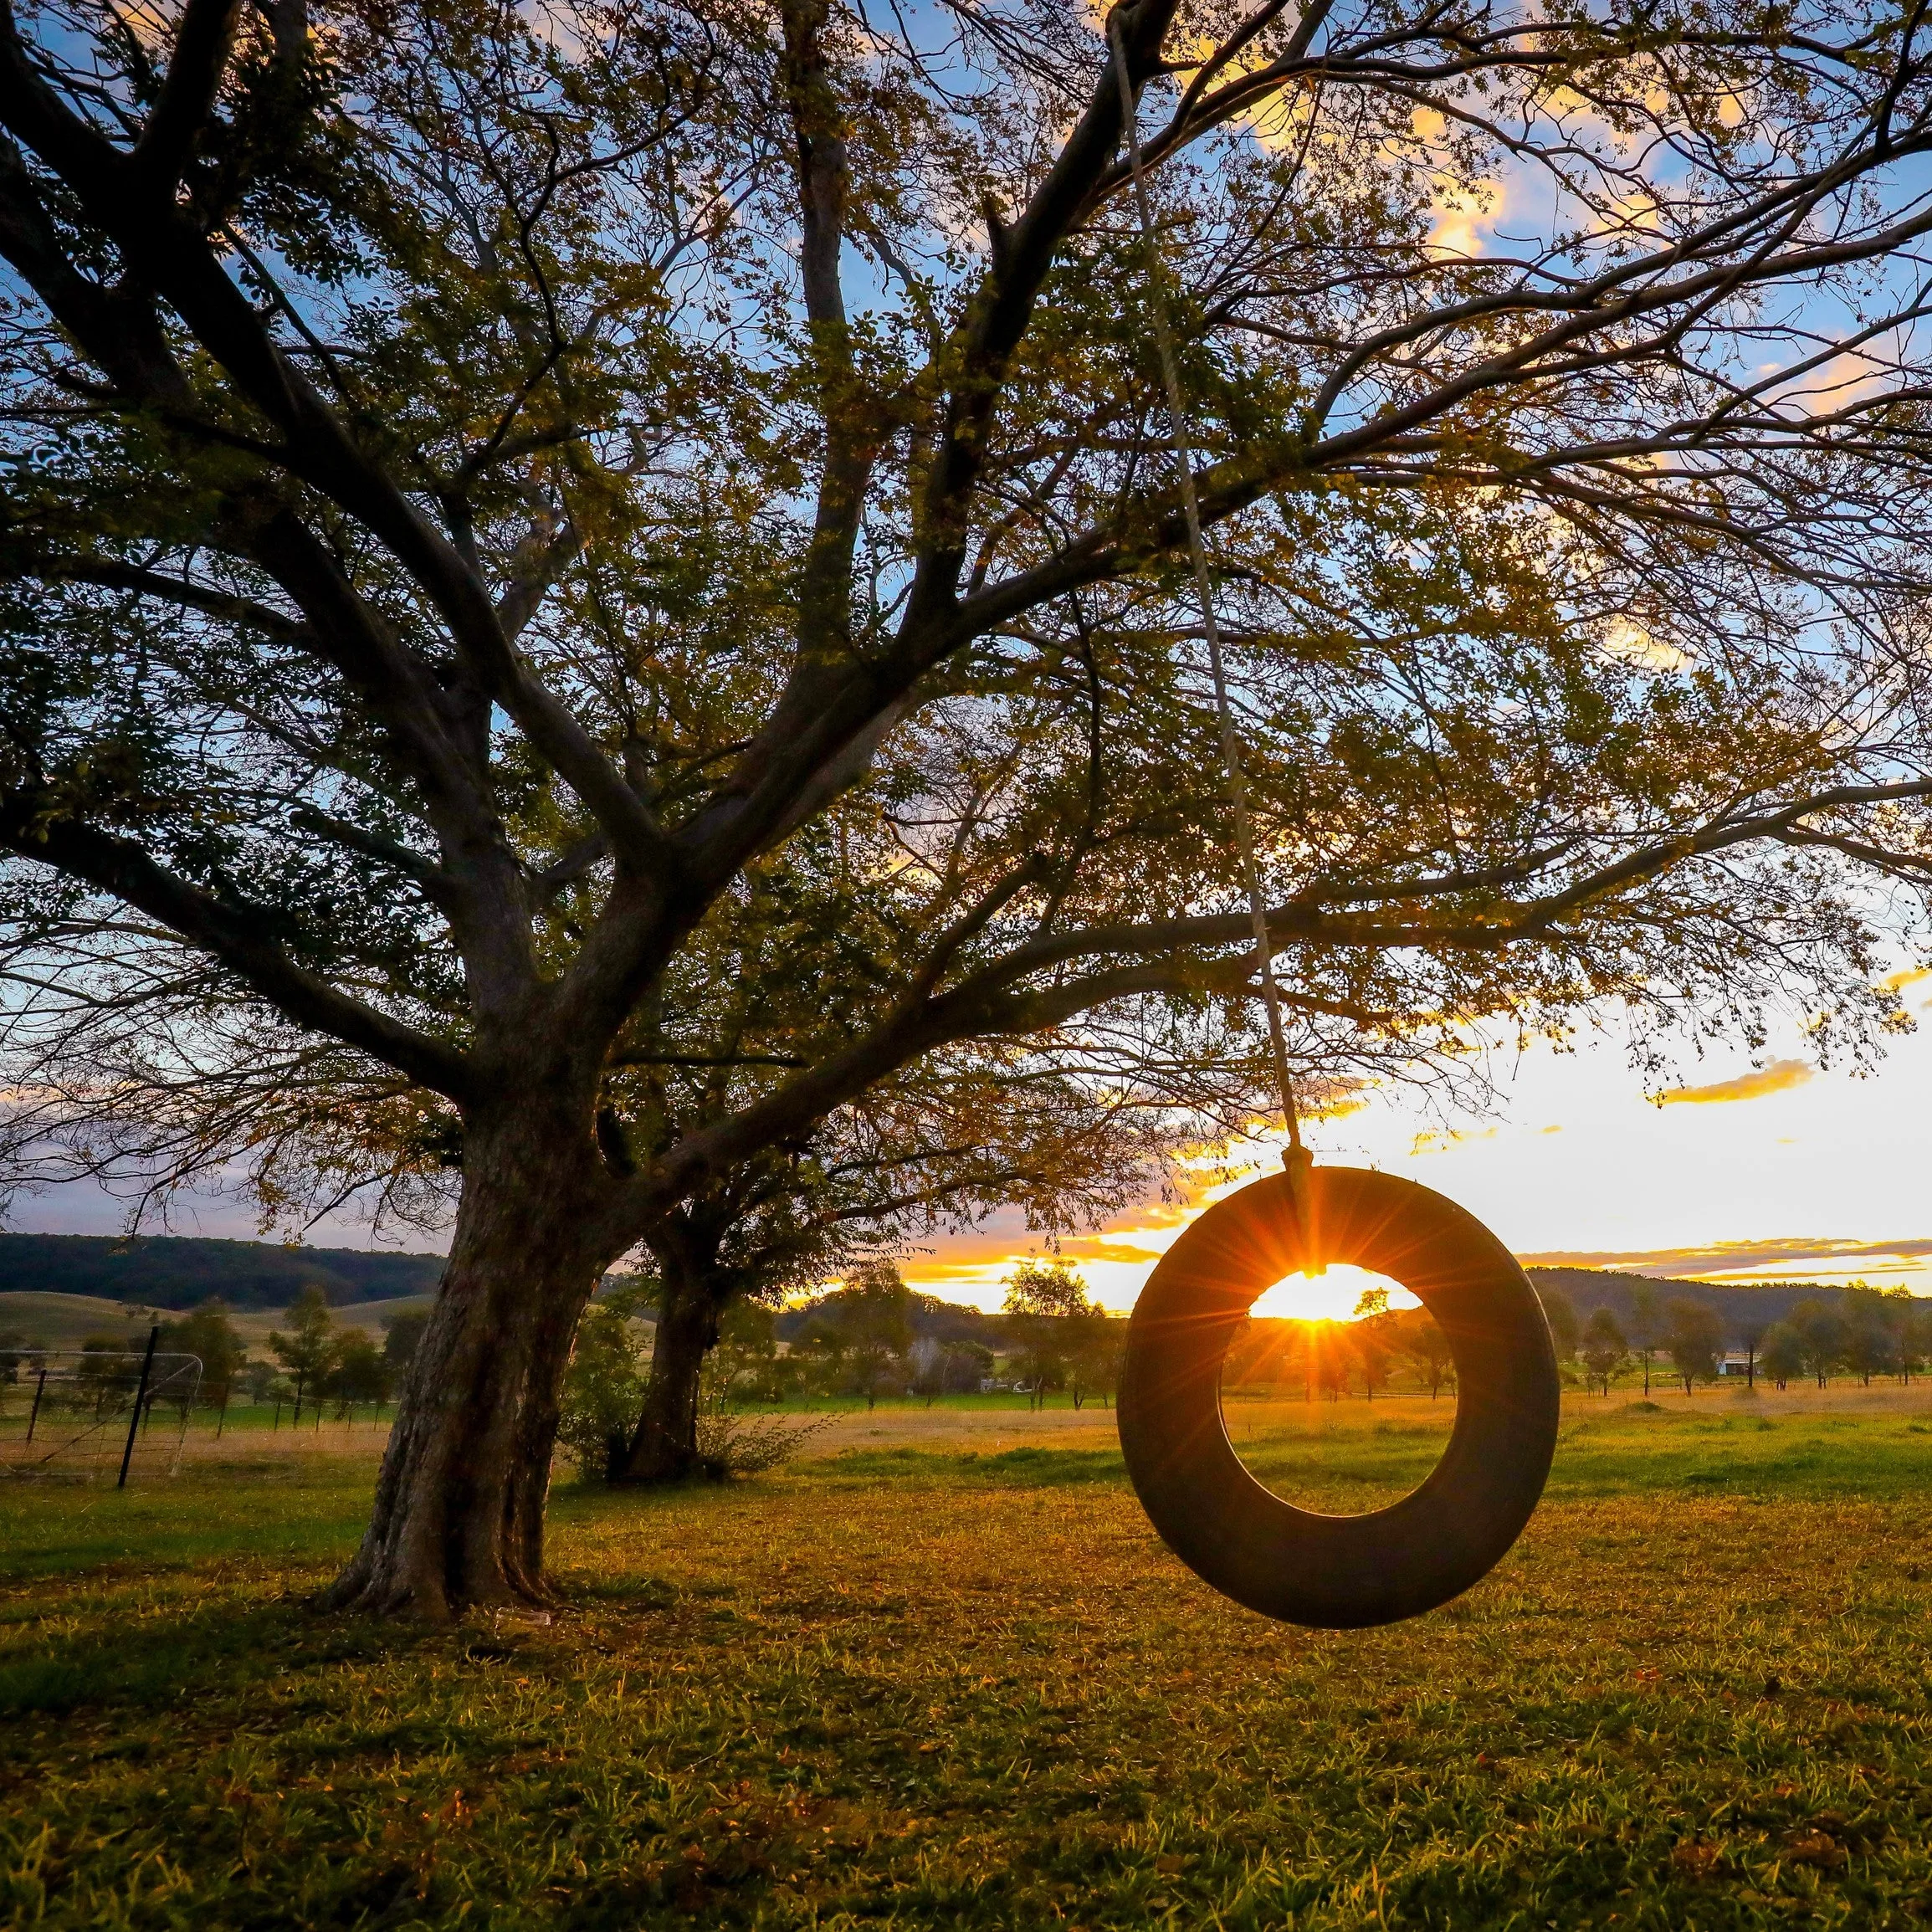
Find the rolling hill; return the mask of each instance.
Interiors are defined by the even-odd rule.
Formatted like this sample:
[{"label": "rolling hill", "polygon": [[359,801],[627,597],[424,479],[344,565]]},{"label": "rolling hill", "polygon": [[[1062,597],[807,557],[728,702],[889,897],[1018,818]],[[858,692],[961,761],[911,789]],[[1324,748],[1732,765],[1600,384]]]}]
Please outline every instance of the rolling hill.
[{"label": "rolling hill", "polygon": [[1575,1268],[1534,1268],[1526,1271],[1540,1294],[1554,1289],[1566,1294],[1580,1319],[1586,1320],[1598,1308],[1608,1308],[1627,1334],[1634,1318],[1634,1297],[1640,1289],[1652,1291],[1660,1309],[1675,1299],[1695,1301],[1713,1309],[1724,1325],[1727,1345],[1740,1345],[1740,1327],[1765,1325],[1785,1318],[1801,1302],[1812,1301],[1833,1305],[1857,1290],[1798,1283],[1715,1284]]},{"label": "rolling hill", "polygon": [[[28,1291],[0,1292],[0,1335],[22,1336],[31,1345],[52,1349],[74,1349],[95,1336],[114,1336],[133,1348],[141,1345],[151,1324],[169,1320],[174,1310],[120,1303],[94,1296]],[[336,1310],[337,1325],[362,1327],[380,1340],[386,1322],[400,1314],[429,1308],[432,1298],[426,1294],[349,1304]],[[290,1326],[285,1307],[238,1310],[233,1325],[252,1355],[264,1353],[271,1330]]]},{"label": "rolling hill", "polygon": [[0,1292],[90,1296],[169,1310],[186,1310],[217,1294],[235,1310],[285,1308],[310,1284],[319,1286],[331,1305],[342,1306],[434,1293],[444,1262],[437,1255],[285,1246],[265,1243],[183,1237],[118,1238],[0,1233]]}]

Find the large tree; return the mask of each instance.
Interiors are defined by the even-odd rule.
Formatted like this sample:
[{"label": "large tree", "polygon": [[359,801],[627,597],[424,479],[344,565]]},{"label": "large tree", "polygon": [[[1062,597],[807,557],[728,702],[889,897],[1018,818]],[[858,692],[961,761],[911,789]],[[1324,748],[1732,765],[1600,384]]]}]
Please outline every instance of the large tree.
[{"label": "large tree", "polygon": [[[449,1264],[341,1601],[431,1612],[541,1591],[546,1478],[571,1334],[601,1271],[707,1191],[916,1065],[1109,1084],[1214,1061],[1253,1088],[1255,989],[1146,307],[1155,272],[1129,223],[1120,93],[1086,11],[1026,2],[886,15],[834,3],[193,1],[131,15],[95,0],[0,10],[0,218],[8,445],[0,770],[16,1171],[254,1161],[267,1200],[460,1177]],[[1146,139],[1280,972],[1305,1053],[1327,1026],[1400,1050],[1499,1015],[1551,1026],[1593,1000],[1754,1031],[1781,995],[1852,1029],[1888,1019],[1868,905],[1845,869],[1923,882],[1922,381],[1913,360],[1931,105],[1919,13],[1825,5],[1202,5],[1131,0],[1112,14]],[[824,994],[810,1038],[744,998],[731,935],[747,920],[787,939],[756,965]]]}]

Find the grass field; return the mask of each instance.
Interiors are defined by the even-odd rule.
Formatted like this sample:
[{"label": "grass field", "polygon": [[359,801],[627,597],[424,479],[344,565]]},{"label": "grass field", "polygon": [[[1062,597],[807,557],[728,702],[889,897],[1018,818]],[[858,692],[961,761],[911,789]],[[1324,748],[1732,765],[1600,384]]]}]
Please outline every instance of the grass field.
[{"label": "grass field", "polygon": [[[1111,1419],[887,1410],[851,1419],[834,1451],[750,1484],[643,1499],[560,1487],[553,1553],[569,1606],[551,1622],[489,1618],[440,1634],[315,1616],[303,1601],[351,1545],[366,1507],[376,1432],[301,1454],[244,1441],[230,1460],[133,1487],[0,1484],[0,1920],[23,1926],[308,1926],[1232,1927],[1909,1926],[1932,1916],[1932,1551],[1927,1542],[1932,1396],[1912,1392],[1571,1403],[1548,1500],[1513,1556],[1468,1598],[1414,1624],[1343,1636],[1271,1627],[1198,1586],[1150,1537],[1108,1441]],[[1330,1508],[1364,1507],[1426,1473],[1449,1412],[1408,1403],[1235,1410],[1230,1428],[1268,1480]]]}]

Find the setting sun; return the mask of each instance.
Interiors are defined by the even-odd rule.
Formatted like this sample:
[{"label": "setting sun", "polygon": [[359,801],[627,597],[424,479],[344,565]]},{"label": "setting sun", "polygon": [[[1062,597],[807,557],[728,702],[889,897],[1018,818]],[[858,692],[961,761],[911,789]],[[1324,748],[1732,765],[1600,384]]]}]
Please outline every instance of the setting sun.
[{"label": "setting sun", "polygon": [[1412,1308],[1421,1305],[1417,1297],[1390,1278],[1350,1265],[1331,1266],[1319,1275],[1292,1274],[1273,1284],[1255,1301],[1249,1312],[1253,1318],[1308,1320],[1347,1320],[1353,1318],[1361,1294],[1378,1286],[1387,1289],[1390,1308]]}]

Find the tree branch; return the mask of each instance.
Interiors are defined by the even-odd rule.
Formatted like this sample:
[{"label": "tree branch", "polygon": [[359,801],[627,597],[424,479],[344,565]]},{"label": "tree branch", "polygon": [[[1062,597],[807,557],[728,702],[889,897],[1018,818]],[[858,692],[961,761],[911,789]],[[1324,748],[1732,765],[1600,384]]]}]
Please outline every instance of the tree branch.
[{"label": "tree branch", "polygon": [[268,919],[256,909],[230,905],[166,870],[134,843],[61,816],[64,802],[50,792],[18,790],[0,801],[0,843],[22,857],[55,867],[145,912],[188,943],[210,954],[295,1023],[340,1039],[463,1106],[474,1096],[474,1078],[467,1055],[361,1002],[294,962],[271,935]]},{"label": "tree branch", "polygon": [[187,0],[161,95],[132,152],[131,161],[148,194],[171,202],[194,147],[212,115],[230,56],[243,7],[243,0]]}]

